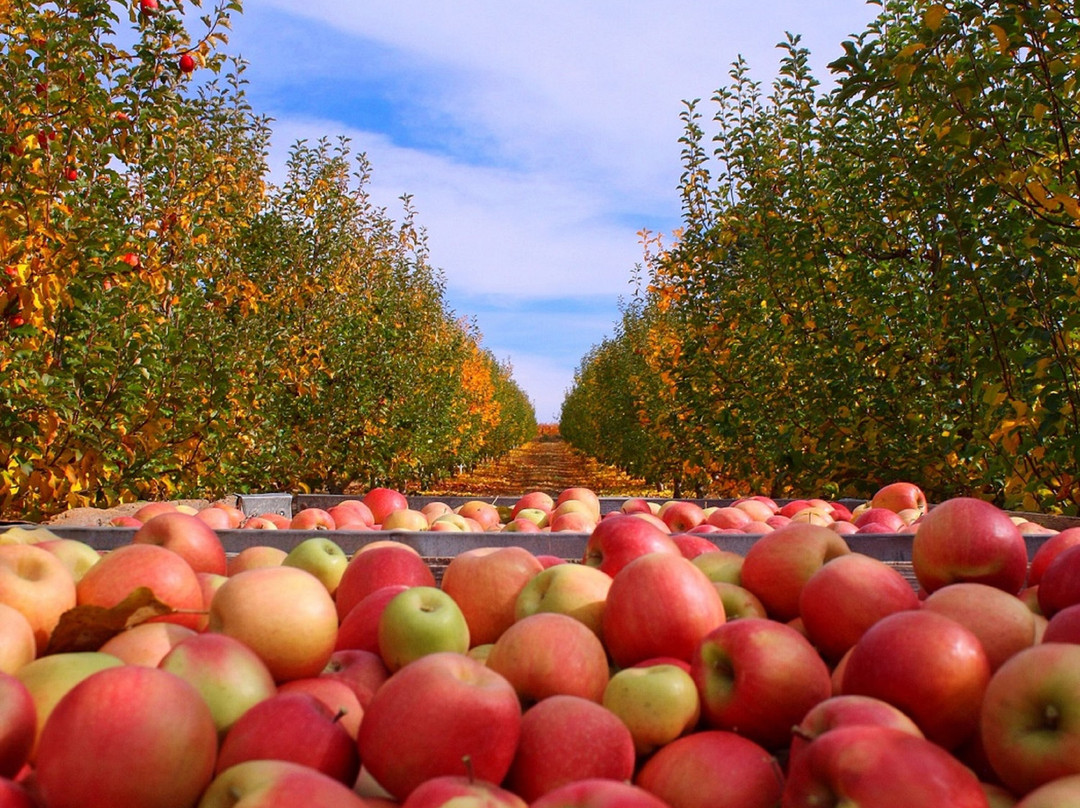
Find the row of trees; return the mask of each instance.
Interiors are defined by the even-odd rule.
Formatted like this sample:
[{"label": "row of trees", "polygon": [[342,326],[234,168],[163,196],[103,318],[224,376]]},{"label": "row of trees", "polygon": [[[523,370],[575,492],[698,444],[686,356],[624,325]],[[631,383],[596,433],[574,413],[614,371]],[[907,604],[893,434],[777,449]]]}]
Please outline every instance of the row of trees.
[{"label": "row of trees", "polygon": [[906,477],[937,498],[971,493],[1013,508],[1077,511],[1080,499],[1080,19],[1076,4],[1057,0],[889,0],[869,29],[847,43],[832,65],[836,87],[823,95],[796,36],[785,42],[781,69],[767,96],[738,60],[706,121],[699,102],[688,103],[683,118],[682,230],[669,248],[650,240],[646,261],[649,282],[626,308],[614,335],[584,357],[562,411],[562,433],[579,447],[651,479],[721,496],[754,489],[780,495],[818,492],[866,497],[883,482]]},{"label": "row of trees", "polygon": [[526,441],[536,430],[534,410],[507,367],[482,347],[480,333],[446,306],[442,276],[430,266],[422,230],[406,196],[396,219],[372,202],[367,191],[371,167],[344,142],[295,143],[282,185],[267,182],[268,124],[245,101],[243,66],[223,53],[230,15],[241,13],[240,1],[222,1],[201,18],[202,36],[191,37],[185,20],[198,20],[199,0],[169,2],[157,8],[113,0],[29,1],[0,8],[0,242],[0,517],[36,517],[77,505],[101,506],[141,497],[214,496],[233,491],[323,488],[337,492],[350,484],[416,486]]}]

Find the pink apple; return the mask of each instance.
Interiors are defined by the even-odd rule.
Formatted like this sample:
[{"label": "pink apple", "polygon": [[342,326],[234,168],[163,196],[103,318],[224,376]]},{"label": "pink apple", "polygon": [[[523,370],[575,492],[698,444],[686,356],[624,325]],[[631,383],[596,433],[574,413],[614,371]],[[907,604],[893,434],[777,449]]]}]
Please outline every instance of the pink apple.
[{"label": "pink apple", "polygon": [[825,733],[844,726],[859,725],[874,725],[891,727],[920,737],[924,735],[913,720],[897,707],[879,699],[861,695],[835,695],[813,706],[794,728],[788,758],[789,764],[805,750],[808,744]]},{"label": "pink apple", "polygon": [[379,655],[370,651],[355,649],[343,649],[334,652],[320,676],[343,682],[352,688],[362,709],[366,710],[371,698],[378,689],[389,677],[390,673]]},{"label": "pink apple", "polygon": [[661,505],[658,514],[668,527],[672,533],[679,533],[686,532],[706,521],[706,514],[701,506],[690,500],[668,500]]},{"label": "pink apple", "polygon": [[13,778],[22,768],[28,762],[35,738],[37,725],[35,701],[24,683],[19,679],[9,674],[0,672],[0,777]]},{"label": "pink apple", "polygon": [[374,808],[374,804],[364,800],[349,787],[309,766],[281,760],[252,760],[232,766],[215,777],[199,801],[199,808],[311,808],[315,806],[332,806],[336,808]]},{"label": "pink apple", "polygon": [[729,506],[717,508],[707,515],[707,523],[722,529],[732,528],[736,529],[740,529],[749,522],[753,520],[746,510]]},{"label": "pink apple", "polygon": [[76,605],[76,583],[70,571],[57,557],[48,551],[29,544],[0,545],[0,602],[19,611],[31,626],[39,655],[47,647],[49,639],[62,614]]},{"label": "pink apple", "polygon": [[383,487],[378,487],[370,489],[361,500],[371,511],[375,525],[381,525],[391,512],[410,507],[407,498],[399,491]]},{"label": "pink apple", "polygon": [[532,803],[529,808],[672,808],[663,801],[654,795],[635,785],[605,778],[587,778],[567,784],[549,792]]},{"label": "pink apple", "polygon": [[505,781],[509,789],[530,802],[567,783],[595,777],[624,781],[632,777],[636,760],[633,740],[629,730],[618,717],[596,702],[570,695],[554,695],[537,703],[525,712],[521,721],[521,736],[513,762]]},{"label": "pink apple", "polygon": [[589,510],[593,517],[594,521],[600,521],[601,513],[599,498],[593,490],[583,487],[569,487],[561,491],[555,499],[555,511],[561,505],[567,501],[572,500],[581,502],[588,506]]},{"label": "pink apple", "polygon": [[209,630],[230,636],[248,645],[266,664],[276,682],[316,675],[324,668],[335,647],[338,625],[334,602],[323,584],[308,572],[292,567],[280,566],[248,570],[231,577],[220,587],[212,601],[209,620]]},{"label": "pink apple", "polygon": [[359,773],[360,760],[354,739],[336,718],[336,713],[314,696],[305,692],[283,692],[258,701],[237,717],[224,737],[217,760],[216,773],[220,774],[231,766],[250,760],[285,760],[306,765],[348,785],[353,785]]},{"label": "pink apple", "polygon": [[460,515],[475,520],[484,532],[498,527],[502,520],[498,508],[494,505],[483,500],[469,499],[455,510]]},{"label": "pink apple", "polygon": [[647,499],[636,497],[634,498],[629,498],[623,501],[620,506],[620,512],[624,514],[641,513],[652,513],[653,509]]},{"label": "pink apple", "polygon": [[945,501],[931,509],[922,519],[912,541],[911,556],[914,571],[920,585],[928,592],[959,581],[972,581],[996,586],[1012,594],[1019,592],[1027,576],[1028,555],[1025,539],[1005,512],[988,502],[968,497],[958,497]]},{"label": "pink apple", "polygon": [[979,640],[971,631],[952,619],[928,610],[900,611],[881,619],[867,630],[851,650],[847,660],[842,682],[842,693],[879,698],[901,709],[913,719],[927,738],[948,749],[954,749],[971,738],[978,728],[980,708],[990,675],[990,663]]},{"label": "pink apple", "polygon": [[178,512],[160,514],[147,521],[134,534],[132,542],[136,544],[142,543],[159,545],[175,552],[186,560],[196,572],[205,572],[226,575],[226,554],[222,543],[214,529],[198,517]]},{"label": "pink apple", "polygon": [[1042,634],[1041,641],[1046,643],[1057,642],[1080,644],[1080,604],[1075,604],[1057,611],[1049,620]]},{"label": "pink apple", "polygon": [[602,616],[602,634],[606,648],[617,667],[627,667],[647,658],[666,656],[689,660],[703,638],[725,620],[724,608],[719,594],[706,574],[684,557],[665,553],[649,553],[628,563],[613,578]]},{"label": "pink apple", "polygon": [[160,668],[175,674],[189,683],[199,692],[209,708],[218,732],[222,735],[251,707],[275,694],[276,687],[272,674],[260,657],[243,642],[222,634],[205,633],[195,634],[180,641],[164,655],[159,664]]},{"label": "pink apple", "polygon": [[373,523],[373,516],[370,510],[358,500],[343,502],[325,509],[333,521],[337,530],[365,530],[370,529]]},{"label": "pink apple", "polygon": [[858,514],[852,521],[855,526],[861,529],[870,524],[880,525],[882,529],[873,532],[890,533],[895,533],[905,526],[903,519],[894,511],[887,508],[877,507],[871,507]]},{"label": "pink apple", "polygon": [[536,574],[522,587],[515,602],[515,621],[530,615],[543,612],[552,612],[564,614],[580,621],[602,639],[602,617],[612,580],[610,576],[598,569],[581,564],[560,563],[547,568]]},{"label": "pink apple", "polygon": [[402,584],[381,587],[370,593],[351,609],[340,623],[335,646],[335,651],[346,649],[365,650],[379,655],[378,627],[379,621],[386,606],[397,594],[411,587]]},{"label": "pink apple", "polygon": [[422,512],[411,508],[396,509],[387,515],[381,525],[382,530],[389,531],[420,532],[428,529],[429,525],[427,518]]},{"label": "pink apple", "polygon": [[590,534],[597,524],[590,514],[583,512],[572,511],[560,513],[552,513],[549,523],[549,532],[560,532]]},{"label": "pink apple", "polygon": [[1056,556],[1069,547],[1080,544],[1080,527],[1072,527],[1061,531],[1047,538],[1036,550],[1031,559],[1027,581],[1028,586],[1037,586],[1046,568]]},{"label": "pink apple", "polygon": [[830,672],[817,652],[804,636],[789,626],[768,619],[744,618],[726,623],[715,629],[702,640],[691,661],[691,673],[701,695],[702,718],[707,725],[716,729],[732,730],[770,749],[785,747],[789,743],[791,730],[811,708],[832,695]]},{"label": "pink apple", "polygon": [[583,560],[586,565],[598,568],[612,577],[629,562],[638,557],[653,552],[667,553],[681,557],[681,552],[670,536],[652,524],[633,515],[616,514],[603,520],[592,532],[587,540]]},{"label": "pink apple", "polygon": [[165,501],[167,502],[151,502],[140,507],[132,513],[132,517],[137,520],[142,524],[159,514],[173,512],[177,510],[177,503]]},{"label": "pink apple", "polygon": [[879,489],[870,500],[871,508],[884,508],[898,513],[903,510],[910,509],[916,510],[920,514],[925,514],[927,510],[927,499],[920,487],[912,483],[899,481],[888,484]]},{"label": "pink apple", "polygon": [[603,645],[594,633],[581,622],[564,614],[552,613],[537,613],[519,620],[506,630],[494,644],[487,657],[487,667],[507,679],[526,706],[545,698],[559,694],[575,695],[600,703],[609,677],[608,659]]},{"label": "pink apple", "polygon": [[672,741],[646,760],[634,780],[635,784],[658,797],[672,808],[773,808],[778,805],[783,786],[783,775],[778,761],[762,746],[734,732],[718,730],[697,732]]},{"label": "pink apple", "polygon": [[930,594],[923,602],[922,607],[951,618],[971,630],[979,639],[986,653],[992,672],[1015,653],[1034,644],[1036,640],[1036,615],[1016,596],[989,585],[971,582],[962,582],[943,587]]},{"label": "pink apple", "polygon": [[207,507],[197,512],[194,517],[198,519],[214,530],[225,530],[239,527],[239,524],[234,524],[232,515],[228,512],[221,508]]},{"label": "pink apple", "polygon": [[105,554],[99,562],[89,569],[76,586],[78,605],[92,605],[110,608],[120,603],[139,587],[149,588],[157,599],[172,608],[176,612],[151,619],[156,622],[171,622],[194,629],[199,625],[203,603],[202,592],[196,573],[185,559],[177,553],[155,544],[126,544]]},{"label": "pink apple", "polygon": [[511,509],[511,517],[516,518],[520,511],[527,508],[534,509],[538,509],[550,513],[555,508],[554,498],[546,492],[542,491],[531,491],[524,494],[517,499]]},{"label": "pink apple", "polygon": [[766,519],[775,514],[779,507],[771,499],[755,497],[751,497],[734,501],[730,506],[743,511],[750,517],[751,521],[756,521],[764,523]]},{"label": "pink apple", "polygon": [[899,611],[919,608],[919,598],[902,574],[881,560],[858,553],[848,553],[829,560],[807,580],[800,595],[799,612],[809,638],[827,659],[837,660],[880,618]]},{"label": "pink apple", "polygon": [[741,570],[741,585],[753,592],[763,603],[773,619],[785,622],[798,616],[802,588],[814,573],[830,560],[851,551],[841,536],[825,527],[815,525],[795,523],[769,533],[754,543],[746,553]]},{"label": "pink apple", "polygon": [[1003,784],[1020,796],[1055,779],[1080,773],[1080,702],[1076,699],[1080,689],[1080,646],[1063,643],[1045,643],[1018,652],[995,672],[986,690],[981,709],[981,739],[986,758]]},{"label": "pink apple", "polygon": [[33,627],[25,615],[17,609],[0,601],[0,672],[12,674],[28,663],[34,660],[37,655],[37,642]]},{"label": "pink apple", "polygon": [[295,514],[290,521],[289,529],[306,531],[317,530],[336,530],[336,524],[333,518],[326,510],[315,507],[308,507],[302,509]]},{"label": "pink apple", "polygon": [[515,609],[518,596],[529,581],[544,570],[542,565],[530,551],[518,546],[476,548],[464,551],[451,558],[443,573],[441,587],[459,606],[468,624],[471,644],[476,645],[494,642],[516,619]]},{"label": "pink apple", "polygon": [[[672,540],[679,549],[684,558],[691,560],[696,557],[703,554],[717,551],[720,549],[715,542],[707,538],[697,530],[704,526],[700,525],[688,532],[678,533],[671,535]],[[719,530],[707,525],[711,531]]]},{"label": "pink apple", "polygon": [[124,665],[95,672],[73,687],[54,707],[43,729],[37,750],[36,781],[49,808],[172,808],[194,806],[212,778],[217,747],[217,733],[208,707],[193,687],[175,675],[155,668]]},{"label": "pink apple", "polygon": [[419,553],[407,545],[397,542],[391,542],[364,549],[354,553],[340,579],[335,598],[339,618],[343,619],[353,607],[373,591],[391,585],[420,586],[435,586],[436,582],[431,569]]},{"label": "pink apple", "polygon": [[987,799],[976,776],[957,759],[939,746],[925,739],[891,727],[872,725],[852,725],[838,728],[825,733],[810,743],[790,767],[783,794],[783,805],[837,804],[877,806],[894,805],[908,808],[987,808]]},{"label": "pink apple", "polygon": [[245,570],[266,567],[280,566],[287,556],[287,551],[279,547],[267,545],[253,545],[241,549],[236,555],[227,557],[227,577]]},{"label": "pink apple", "polygon": [[363,716],[363,709],[356,691],[347,682],[321,674],[317,676],[295,679],[284,683],[278,688],[277,693],[306,693],[314,697],[330,710],[336,720],[348,733],[353,740],[357,738],[360,724]]},{"label": "pink apple", "polygon": [[363,764],[377,782],[399,800],[404,800],[415,788],[428,779],[442,775],[469,776],[500,784],[509,770],[521,733],[521,709],[518,697],[510,683],[491,669],[465,655],[445,652],[424,656],[395,673],[375,692],[362,721],[358,741]]},{"label": "pink apple", "polygon": [[1080,602],[1080,548],[1072,546],[1060,551],[1046,567],[1040,579],[1037,591],[1037,598],[1040,612],[1050,619],[1059,611]]},{"label": "pink apple", "polygon": [[128,664],[144,665],[150,667],[157,667],[161,660],[173,647],[184,639],[199,635],[194,629],[172,623],[141,623],[113,636],[99,648],[100,652],[111,654]]},{"label": "pink apple", "polygon": [[[267,530],[288,529],[291,521],[287,518],[283,517],[279,520],[268,515],[254,515],[246,518],[240,526],[241,529],[250,529]],[[285,523],[279,525],[279,521]]]},{"label": "pink apple", "polygon": [[400,808],[528,808],[527,804],[521,797],[506,789],[492,783],[463,776],[446,775],[427,780],[412,791],[402,804]]}]

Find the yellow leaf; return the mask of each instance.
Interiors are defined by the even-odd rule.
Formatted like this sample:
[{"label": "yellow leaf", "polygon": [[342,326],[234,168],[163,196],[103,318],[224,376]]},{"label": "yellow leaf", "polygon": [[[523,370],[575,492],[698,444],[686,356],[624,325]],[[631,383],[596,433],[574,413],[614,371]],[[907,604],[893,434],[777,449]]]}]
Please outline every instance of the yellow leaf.
[{"label": "yellow leaf", "polygon": [[1050,110],[1045,104],[1037,103],[1033,109],[1033,117],[1036,123],[1041,123],[1046,113]]},{"label": "yellow leaf", "polygon": [[988,27],[997,40],[997,48],[1000,53],[1006,53],[1009,49],[1009,41],[1007,33],[1002,26],[995,24],[990,24]]},{"label": "yellow leaf", "polygon": [[937,3],[930,6],[924,14],[923,20],[925,25],[931,30],[936,32],[939,28],[947,12],[946,8],[943,4]]}]

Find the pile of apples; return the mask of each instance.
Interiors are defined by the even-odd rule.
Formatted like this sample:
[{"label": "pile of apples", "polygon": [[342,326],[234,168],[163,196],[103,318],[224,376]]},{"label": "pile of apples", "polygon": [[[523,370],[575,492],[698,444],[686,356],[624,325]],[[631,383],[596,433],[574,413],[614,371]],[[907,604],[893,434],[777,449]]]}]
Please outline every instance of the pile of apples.
[{"label": "pile of apples", "polygon": [[[227,556],[208,509],[195,514],[166,502],[147,507],[130,542],[107,552],[36,529],[0,533],[0,806],[24,808],[212,808],[354,806],[429,808],[755,808],[844,805],[919,808],[1066,808],[1080,804],[1080,529],[1034,531],[987,502],[956,497],[929,509],[917,486],[896,482],[856,510],[812,499],[788,512],[764,496],[708,511],[688,502],[627,500],[621,511],[601,516],[598,498],[588,489],[526,494],[505,514],[484,503],[422,515],[428,526],[451,513],[500,534],[526,510],[582,514],[591,524],[580,560],[537,555],[505,538],[452,557],[438,581],[426,560],[401,541],[376,536],[349,557],[318,525],[288,549],[264,544]],[[842,524],[901,529],[877,511],[891,513],[909,527],[916,589],[893,565],[849,549]],[[375,489],[330,517],[336,525],[393,526],[408,504],[398,492]],[[723,549],[709,534],[744,529],[761,534],[743,555]],[[1030,560],[1025,531],[1046,534]],[[221,506],[231,528],[245,519]]]}]

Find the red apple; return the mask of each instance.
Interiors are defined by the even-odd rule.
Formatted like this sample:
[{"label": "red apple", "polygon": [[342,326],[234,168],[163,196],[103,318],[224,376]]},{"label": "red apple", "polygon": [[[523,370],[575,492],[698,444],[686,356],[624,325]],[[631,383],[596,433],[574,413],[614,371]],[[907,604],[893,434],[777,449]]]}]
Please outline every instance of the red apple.
[{"label": "red apple", "polygon": [[343,682],[352,688],[362,709],[366,710],[374,693],[389,678],[390,673],[379,655],[370,651],[355,649],[343,649],[334,652],[320,676]]},{"label": "red apple", "polygon": [[0,777],[13,778],[29,760],[36,734],[37,724],[37,714],[36,705],[30,692],[21,680],[12,675],[0,672]]},{"label": "red apple", "polygon": [[517,499],[511,509],[511,517],[516,518],[522,509],[538,509],[550,513],[555,508],[554,498],[546,492],[542,491],[530,491]]},{"label": "red apple", "polygon": [[629,498],[623,501],[620,506],[620,512],[624,514],[641,513],[652,513],[653,509],[648,500],[637,497]]},{"label": "red apple", "polygon": [[417,586],[436,586],[436,581],[430,567],[420,554],[407,545],[395,542],[361,550],[353,554],[340,579],[335,597],[338,618],[344,619],[351,609],[368,595],[378,589],[392,585]]},{"label": "red apple", "polygon": [[173,674],[154,668],[125,665],[98,671],[74,686],[55,706],[43,729],[37,751],[36,780],[48,808],[188,808],[196,803],[212,778],[217,748],[217,735],[209,709],[192,686]]},{"label": "red apple", "polygon": [[909,808],[987,808],[987,799],[976,776],[958,760],[939,746],[925,739],[891,727],[872,725],[853,725],[838,728],[823,734],[809,744],[790,767],[783,794],[783,805],[802,805],[903,806]]},{"label": "red apple", "polygon": [[709,633],[701,642],[691,661],[691,672],[701,696],[702,718],[707,725],[717,729],[732,730],[770,749],[785,747],[789,743],[791,730],[811,708],[831,695],[832,689],[829,669],[804,636],[789,626],[767,619],[744,618],[726,623]]},{"label": "red apple", "polygon": [[519,620],[506,630],[494,644],[487,657],[487,667],[507,679],[526,706],[545,698],[559,694],[575,695],[600,703],[609,677],[608,659],[603,645],[594,633],[580,621],[566,615],[555,613],[537,613]]},{"label": "red apple", "polygon": [[881,507],[871,507],[859,513],[852,521],[855,526],[861,529],[868,525],[873,524],[878,525],[882,528],[873,532],[895,533],[900,531],[905,525],[904,521],[895,511]]},{"label": "red apple", "polygon": [[483,500],[469,499],[455,510],[460,515],[475,520],[484,532],[499,527],[502,520],[498,508],[494,505]]},{"label": "red apple", "polygon": [[938,589],[925,599],[922,607],[951,618],[971,630],[979,639],[990,663],[991,671],[997,670],[1003,662],[1019,651],[1034,644],[1036,640],[1036,617],[1020,598],[989,585],[971,582],[961,582]]},{"label": "red apple", "polygon": [[694,502],[687,500],[668,500],[661,505],[657,515],[663,520],[673,534],[686,532],[706,521],[706,515],[703,508]]},{"label": "red apple", "polygon": [[508,788],[530,802],[567,783],[595,777],[629,781],[635,767],[635,749],[630,731],[617,716],[593,701],[570,695],[554,695],[537,703],[525,712],[521,721],[521,735],[514,760],[505,781]]},{"label": "red apple", "polygon": [[222,741],[216,768],[217,775],[238,763],[251,760],[285,760],[307,765],[351,787],[359,774],[360,764],[356,743],[337,719],[335,712],[314,696],[305,692],[283,692],[261,700],[251,706],[236,719]]},{"label": "red apple", "polygon": [[439,776],[426,781],[413,790],[402,804],[400,808],[528,808],[527,803],[519,796],[495,784],[462,776]]},{"label": "red apple", "polygon": [[374,523],[374,517],[369,508],[358,500],[347,500],[326,509],[338,530],[368,530]]},{"label": "red apple", "polygon": [[36,794],[22,782],[5,778],[0,778],[0,807],[5,808],[41,808],[41,804]]},{"label": "red apple", "polygon": [[684,558],[691,560],[700,555],[720,550],[716,543],[702,535],[701,527],[708,527],[711,533],[719,530],[710,526],[700,525],[688,532],[678,533],[673,534],[671,538],[679,549]]},{"label": "red apple", "polygon": [[979,640],[972,632],[952,619],[928,610],[901,611],[881,619],[867,630],[851,650],[842,681],[842,693],[879,698],[901,709],[913,719],[927,738],[949,749],[956,749],[977,731],[980,707],[990,676],[990,664]]},{"label": "red apple", "polygon": [[735,529],[740,529],[745,525],[752,520],[749,514],[743,509],[736,508],[732,506],[726,506],[717,508],[709,513],[706,519],[707,523],[722,529],[734,528]]},{"label": "red apple", "polygon": [[924,738],[922,732],[910,717],[898,708],[877,698],[855,695],[837,695],[829,698],[812,707],[794,728],[789,751],[788,764],[803,753],[808,744],[825,733],[844,726],[859,725],[871,725],[891,727]]},{"label": "red apple", "polygon": [[972,581],[998,587],[1012,594],[1019,592],[1027,576],[1028,555],[1025,539],[1006,513],[990,503],[967,497],[958,497],[945,501],[931,509],[922,519],[912,541],[911,555],[914,571],[920,585],[928,592],[959,581]]},{"label": "red apple", "polygon": [[1027,581],[1027,586],[1037,586],[1040,582],[1044,571],[1058,554],[1072,546],[1080,544],[1080,527],[1073,527],[1061,531],[1047,538],[1037,549],[1031,559]]},{"label": "red apple", "polygon": [[294,530],[336,530],[336,524],[333,518],[326,510],[315,507],[308,507],[300,510],[292,517],[289,527]]},{"label": "red apple", "polygon": [[1057,611],[1048,621],[1042,634],[1041,641],[1046,643],[1057,642],[1080,644],[1080,604],[1075,604]]},{"label": "red apple", "polygon": [[1080,665],[1080,646],[1063,643],[1045,643],[1018,652],[995,672],[987,688],[981,708],[981,739],[986,758],[1003,784],[1019,796],[1055,779],[1080,773]]},{"label": "red apple", "polygon": [[563,785],[531,803],[530,808],[672,808],[656,796],[635,785],[605,778],[588,778]]},{"label": "red apple", "polygon": [[338,808],[374,808],[374,804],[364,800],[349,787],[309,766],[281,760],[254,760],[236,764],[215,777],[199,801],[199,808],[312,808],[317,805]]},{"label": "red apple", "polygon": [[773,808],[778,805],[783,786],[783,774],[777,760],[765,749],[756,743],[733,732],[714,730],[697,732],[671,742],[658,751],[643,764],[634,781],[638,786],[655,795],[672,808]]},{"label": "red apple", "polygon": [[1046,618],[1051,618],[1059,611],[1080,602],[1080,548],[1072,546],[1059,551],[1046,567],[1040,579],[1037,590],[1037,598],[1040,611]]},{"label": "red apple", "polygon": [[246,644],[258,654],[278,682],[318,674],[325,666],[335,647],[338,625],[334,602],[323,584],[308,572],[292,567],[279,566],[248,570],[230,577],[218,590],[211,604],[209,630],[230,636]]},{"label": "red apple", "polygon": [[493,783],[501,783],[510,768],[521,733],[521,708],[515,689],[498,673],[465,655],[445,652],[424,656],[393,674],[374,694],[361,724],[358,742],[363,765],[383,788],[402,801],[424,781],[442,775],[470,776]]},{"label": "red apple", "polygon": [[898,513],[903,510],[912,509],[922,514],[927,513],[927,499],[920,487],[912,483],[900,481],[886,484],[875,493],[870,502],[871,508],[884,508]]},{"label": "red apple", "polygon": [[689,660],[704,637],[725,621],[724,608],[719,594],[704,572],[682,556],[665,553],[649,553],[628,563],[613,577],[602,616],[602,634],[606,648],[617,667],[627,667],[647,658],[666,656]]},{"label": "red apple", "polygon": [[381,525],[391,512],[410,507],[407,498],[399,491],[383,487],[371,488],[360,500],[371,510],[374,525]]},{"label": "red apple", "polygon": [[135,544],[145,543],[159,545],[175,552],[186,560],[196,572],[204,572],[225,575],[227,571],[225,550],[215,530],[204,521],[196,517],[178,511],[158,515],[147,521],[136,531],[132,539]]},{"label": "red apple", "polygon": [[494,642],[515,620],[515,608],[518,596],[529,581],[544,570],[542,565],[530,551],[518,546],[472,548],[454,556],[447,565],[442,575],[441,588],[459,605],[468,625],[472,645],[479,645]]},{"label": "red apple", "polygon": [[650,523],[633,515],[616,514],[603,520],[592,532],[587,539],[583,560],[586,565],[598,568],[612,577],[632,560],[648,553],[661,552],[681,557],[681,551],[669,535]]},{"label": "red apple", "polygon": [[590,514],[581,512],[552,513],[548,528],[549,532],[562,532],[588,534],[594,530],[596,523]]},{"label": "red apple", "polygon": [[50,636],[64,612],[76,605],[76,583],[70,571],[57,557],[48,551],[29,544],[0,545],[0,602],[20,612],[31,626],[39,655],[47,647]]},{"label": "red apple", "polygon": [[919,599],[911,585],[896,569],[877,559],[860,553],[849,553],[829,560],[807,580],[800,595],[799,612],[809,638],[827,659],[837,660],[879,619],[895,612],[919,607]]},{"label": "red apple", "polygon": [[555,499],[554,510],[558,510],[558,507],[569,500],[578,501],[586,505],[593,518],[594,521],[599,521],[601,517],[601,512],[599,498],[594,491],[585,487],[569,487],[561,491]]},{"label": "red apple", "polygon": [[764,604],[771,618],[785,622],[799,615],[799,600],[803,586],[817,570],[832,559],[850,552],[850,548],[841,536],[826,527],[795,523],[769,533],[754,543],[746,553],[741,569],[741,585],[753,592]]},{"label": "red apple", "polygon": [[179,554],[155,544],[129,544],[110,551],[84,575],[76,586],[78,605],[92,605],[110,608],[121,602],[139,587],[148,587],[158,600],[173,608],[176,612],[151,619],[157,622],[171,622],[197,630],[203,604],[203,597],[198,577],[188,562]]}]

